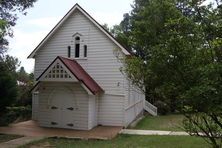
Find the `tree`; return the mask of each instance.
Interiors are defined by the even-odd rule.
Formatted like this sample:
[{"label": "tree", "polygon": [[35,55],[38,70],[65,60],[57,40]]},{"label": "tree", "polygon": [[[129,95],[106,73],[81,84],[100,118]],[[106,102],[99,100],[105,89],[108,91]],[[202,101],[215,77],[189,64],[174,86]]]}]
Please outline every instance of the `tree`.
[{"label": "tree", "polygon": [[17,14],[19,13],[26,14],[25,10],[28,8],[32,7],[34,2],[36,2],[36,0],[0,0],[0,70],[1,68],[0,77],[0,90],[1,88],[0,95],[0,109],[2,114],[3,112],[1,111],[5,111],[6,107],[11,105],[15,102],[17,95],[17,89],[16,72],[16,68],[17,68],[19,64],[18,59],[15,58],[7,55],[7,51],[8,41],[6,37],[9,36],[9,37],[13,37],[13,32],[12,27],[16,25],[16,21],[18,18]]},{"label": "tree", "polygon": [[5,35],[6,37],[6,27],[7,23],[3,20],[0,19],[0,55],[2,55],[5,51],[5,47],[3,46],[8,44],[8,43],[4,37]]},{"label": "tree", "polygon": [[17,13],[19,12],[25,15],[26,14],[25,10],[28,8],[32,7],[34,2],[36,2],[36,0],[1,0],[0,3],[0,54],[3,54],[7,48],[8,44],[8,42],[6,38],[4,37],[8,36],[12,37],[13,35],[12,27],[16,25],[16,21],[18,18]]},{"label": "tree", "polygon": [[[126,67],[125,71],[129,78],[138,86],[142,89],[145,87],[144,91],[147,97],[151,102],[162,101],[168,104],[172,112],[179,111],[185,115],[186,119],[184,125],[186,131],[192,135],[202,136],[214,147],[220,147],[222,139],[222,120],[221,75],[222,77],[221,69],[222,65],[221,61],[222,53],[222,6],[219,0],[209,4],[204,0],[191,1],[181,0],[135,0],[130,18],[130,22],[129,37],[131,49],[136,51],[136,57],[126,59]],[[123,30],[118,33],[124,33]]]},{"label": "tree", "polygon": [[130,40],[130,36],[131,30],[130,32],[131,27],[130,16],[128,13],[126,13],[123,15],[123,19],[119,25],[115,25],[110,29],[109,29],[111,33],[119,42],[120,43],[127,49],[130,50],[132,50],[130,44],[131,46]]},{"label": "tree", "polygon": [[28,83],[29,79],[29,76],[26,72],[23,66],[21,67],[20,68],[17,73],[17,80],[23,83]]},{"label": "tree", "polygon": [[[184,86],[179,84],[184,84],[180,81],[186,81],[183,71],[187,69],[189,71],[189,62],[192,55],[196,52],[193,48],[193,41],[197,40],[195,36],[189,36],[188,32],[196,32],[192,27],[195,23],[190,22],[187,18],[183,16],[172,1],[163,1],[159,0],[155,1],[149,0],[151,1],[147,1],[141,6],[137,3],[132,13],[131,20],[132,24],[131,31],[131,46],[136,52],[137,57],[142,61],[140,62],[133,62],[133,58],[128,60],[127,62],[132,61],[130,65],[127,68],[127,73],[132,74],[131,70],[135,70],[136,67],[138,71],[142,71],[137,68],[144,68],[144,78],[142,82],[140,73],[134,73],[133,77],[136,78],[135,81],[140,87],[145,86],[146,96],[154,103],[159,100],[167,103],[171,107],[171,111],[173,111],[179,107],[177,102],[179,101],[178,96],[184,89]],[[137,63],[135,66],[133,63]],[[137,64],[142,64],[141,66]],[[141,10],[138,8],[141,7]]]},{"label": "tree", "polygon": [[218,148],[222,146],[222,97],[221,99],[222,93],[222,76],[221,78],[222,72],[222,64],[212,63],[202,67],[198,70],[200,75],[195,84],[183,94],[182,98],[184,102],[183,114],[185,115],[184,126],[185,130],[192,135],[202,136],[200,137],[208,138],[208,142],[214,146],[212,147]]},{"label": "tree", "polygon": [[[218,148],[222,146],[222,90],[221,92],[222,84],[222,63],[221,59],[222,51],[221,53],[222,45],[222,35],[221,31],[222,25],[221,23],[222,19],[222,1],[213,1],[216,3],[211,3],[207,5],[202,4],[206,1],[189,2],[185,1],[180,1],[179,6],[183,11],[184,15],[190,18],[196,24],[198,24],[198,31],[202,41],[198,49],[199,53],[199,61],[198,65],[194,71],[192,76],[195,76],[195,81],[190,86],[181,96],[184,104],[183,113],[187,119],[184,122],[184,126],[188,133],[200,136],[207,138],[207,140],[213,147]],[[202,134],[199,134],[201,130]]]},{"label": "tree", "polygon": [[33,79],[34,81],[33,73],[29,74],[25,71],[24,67],[22,67],[18,70],[17,75],[17,81],[19,82],[18,89],[17,101],[17,105],[24,106],[31,105],[31,101],[32,95],[30,91],[33,86]]},{"label": "tree", "polygon": [[0,62],[0,70],[1,68],[0,77],[0,112],[1,112],[5,111],[6,107],[14,103],[15,103],[17,94],[17,88],[16,73],[16,69],[19,64],[18,65],[18,60],[15,58],[9,57],[11,56],[7,56],[1,61]]}]

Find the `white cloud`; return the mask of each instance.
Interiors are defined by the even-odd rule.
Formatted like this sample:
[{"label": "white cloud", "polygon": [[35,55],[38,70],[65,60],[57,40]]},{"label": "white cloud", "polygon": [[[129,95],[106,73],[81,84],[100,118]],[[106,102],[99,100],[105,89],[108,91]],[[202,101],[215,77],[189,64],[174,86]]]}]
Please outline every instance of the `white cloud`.
[{"label": "white cloud", "polygon": [[34,25],[34,27],[50,28],[53,26],[54,26],[58,23],[61,18],[62,17],[46,17],[44,18],[39,18],[28,20],[26,23],[29,25]]},{"label": "white cloud", "polygon": [[[10,44],[8,52],[11,55],[18,58],[21,62],[21,66],[24,66],[26,71],[28,72],[32,72],[34,67],[34,60],[30,59],[27,59],[28,56],[41,41],[47,34],[52,28],[55,25],[58,18],[42,18],[40,19],[33,19],[22,23],[27,24],[23,26],[27,27],[25,28],[21,26],[17,28],[14,29],[14,36],[11,40],[10,38]],[[35,29],[31,31],[29,29],[25,29],[27,28],[31,28],[30,27],[36,28]],[[39,26],[37,27],[33,27],[33,25]]]},{"label": "white cloud", "polygon": [[31,52],[38,44],[45,35],[46,34],[45,31],[31,32],[25,32],[21,30],[16,30],[14,33],[14,37],[13,39],[9,39],[11,40],[10,43],[9,54],[18,58],[21,62],[21,66],[24,66],[27,72],[31,72],[33,69],[34,65],[34,61],[29,59],[27,59],[27,57]]},{"label": "white cloud", "polygon": [[99,11],[95,12],[93,16],[95,19],[96,20],[102,25],[106,23],[106,25],[107,23],[110,28],[111,26],[119,24],[123,17],[122,15],[118,15],[120,14],[116,12],[111,13],[97,12]]}]

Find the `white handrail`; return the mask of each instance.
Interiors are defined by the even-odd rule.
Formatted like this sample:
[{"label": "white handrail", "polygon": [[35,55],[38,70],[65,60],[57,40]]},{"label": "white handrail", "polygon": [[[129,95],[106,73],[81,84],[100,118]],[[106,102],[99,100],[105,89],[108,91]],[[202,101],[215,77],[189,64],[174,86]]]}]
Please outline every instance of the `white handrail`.
[{"label": "white handrail", "polygon": [[152,115],[155,116],[157,116],[157,107],[153,105],[147,101],[145,101],[144,105],[144,109]]}]

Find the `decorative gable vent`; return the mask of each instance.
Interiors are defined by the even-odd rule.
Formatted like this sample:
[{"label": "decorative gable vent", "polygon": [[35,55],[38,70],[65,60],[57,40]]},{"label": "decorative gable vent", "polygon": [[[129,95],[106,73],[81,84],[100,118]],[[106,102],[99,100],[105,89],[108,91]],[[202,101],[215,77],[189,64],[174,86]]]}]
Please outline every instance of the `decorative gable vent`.
[{"label": "decorative gable vent", "polygon": [[45,77],[45,79],[72,79],[71,75],[69,74],[68,73],[59,63],[56,63],[54,66],[48,73]]},{"label": "decorative gable vent", "polygon": [[59,58],[55,60],[54,60],[52,64],[50,64],[50,65],[43,73],[38,79],[37,77],[37,81],[46,81],[63,82],[78,82],[78,80],[70,71],[61,61]]},{"label": "decorative gable vent", "polygon": [[72,78],[62,66],[58,63],[56,63],[56,64],[49,72],[45,77],[47,79],[56,79],[54,78],[59,79],[63,79],[63,78],[67,79],[67,78],[71,79]]},{"label": "decorative gable vent", "polygon": [[76,82],[80,83],[83,88],[91,95],[96,95],[100,93],[103,93],[104,91],[96,82],[81,66],[78,62],[73,59],[66,58],[59,56],[57,56],[53,61],[43,72],[36,80],[37,82],[33,88],[32,90],[33,92],[36,91],[39,85],[39,83],[46,81],[47,83],[48,81],[55,82]]}]

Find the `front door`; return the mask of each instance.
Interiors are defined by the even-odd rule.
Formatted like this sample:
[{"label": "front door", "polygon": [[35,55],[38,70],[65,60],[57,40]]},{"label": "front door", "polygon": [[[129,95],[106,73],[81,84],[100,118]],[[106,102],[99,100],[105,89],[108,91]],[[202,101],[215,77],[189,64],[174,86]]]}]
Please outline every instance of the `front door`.
[{"label": "front door", "polygon": [[51,113],[51,127],[66,128],[74,128],[74,116],[75,108],[74,97],[72,93],[64,89],[60,89],[62,90],[58,90],[54,91],[53,96],[51,99],[51,103],[50,107]]},{"label": "front door", "polygon": [[62,101],[60,96],[59,93],[55,93],[53,96],[53,98],[51,100],[51,104],[50,108],[51,112],[51,123],[50,123],[52,127],[60,127],[61,125],[61,121],[62,121],[61,117],[62,117],[61,105]]},{"label": "front door", "polygon": [[74,128],[74,121],[75,117],[74,119],[75,108],[73,99],[69,99],[73,96],[71,95],[66,94],[66,97],[63,98],[63,101],[61,109],[62,109],[62,127],[65,128]]}]

